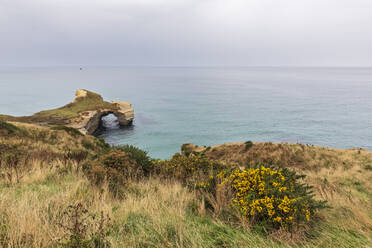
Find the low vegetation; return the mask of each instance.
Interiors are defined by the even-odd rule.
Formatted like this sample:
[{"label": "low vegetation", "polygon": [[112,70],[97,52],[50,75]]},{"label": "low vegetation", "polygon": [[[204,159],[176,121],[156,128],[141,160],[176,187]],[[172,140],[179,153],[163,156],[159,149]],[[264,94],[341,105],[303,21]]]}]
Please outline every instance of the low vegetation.
[{"label": "low vegetation", "polygon": [[372,152],[361,150],[341,150],[299,145],[263,143],[238,143],[227,145],[207,147],[184,145],[181,150],[187,150],[187,154],[175,154],[170,160],[156,160],[149,157],[146,152],[132,146],[109,147],[103,140],[78,134],[72,129],[61,126],[49,128],[22,123],[0,122],[0,247],[369,247],[372,241],[371,176]]}]

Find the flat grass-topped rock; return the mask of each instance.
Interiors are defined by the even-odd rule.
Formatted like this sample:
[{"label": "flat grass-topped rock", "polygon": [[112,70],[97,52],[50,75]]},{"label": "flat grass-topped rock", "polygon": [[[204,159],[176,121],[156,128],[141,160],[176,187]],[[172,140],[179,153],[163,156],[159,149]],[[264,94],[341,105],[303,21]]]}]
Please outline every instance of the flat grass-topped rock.
[{"label": "flat grass-topped rock", "polygon": [[4,115],[0,115],[0,119],[14,121],[33,123],[41,125],[63,125],[75,128],[84,134],[92,134],[99,128],[100,122],[102,117],[109,114],[114,114],[118,119],[120,126],[127,126],[131,125],[134,118],[134,112],[129,102],[113,101],[112,103],[104,101],[101,95],[87,90],[77,90],[75,99],[70,103],[62,107],[55,109],[42,111],[30,116],[16,117]]},{"label": "flat grass-topped rock", "polygon": [[42,117],[55,119],[59,120],[60,119],[68,119],[80,116],[80,112],[97,110],[103,109],[107,109],[118,110],[118,106],[109,102],[105,102],[99,94],[92,92],[84,90],[76,90],[76,96],[74,101],[62,107],[55,109],[42,111],[37,113],[32,116],[37,117]]}]

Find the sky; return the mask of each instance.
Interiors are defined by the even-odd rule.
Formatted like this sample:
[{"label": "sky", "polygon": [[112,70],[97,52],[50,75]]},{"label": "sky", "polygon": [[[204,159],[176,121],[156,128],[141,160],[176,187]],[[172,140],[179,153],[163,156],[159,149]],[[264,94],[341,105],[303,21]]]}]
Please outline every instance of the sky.
[{"label": "sky", "polygon": [[76,66],[126,66],[130,65],[167,66],[372,66],[372,0],[366,0],[0,0],[0,65],[5,66]]}]

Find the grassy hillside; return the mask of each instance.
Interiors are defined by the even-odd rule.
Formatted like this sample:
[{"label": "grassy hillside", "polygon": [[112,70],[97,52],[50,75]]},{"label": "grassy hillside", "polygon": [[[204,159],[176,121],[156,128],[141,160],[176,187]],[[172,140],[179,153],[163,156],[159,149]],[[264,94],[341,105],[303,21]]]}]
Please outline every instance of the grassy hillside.
[{"label": "grassy hillside", "polygon": [[253,165],[257,163],[271,163],[278,166],[287,167],[294,169],[317,171],[326,168],[343,168],[347,169],[356,165],[363,167],[368,170],[372,165],[372,151],[360,149],[353,149],[339,150],[326,147],[320,147],[311,145],[293,144],[284,143],[256,142],[247,141],[246,143],[238,142],[230,143],[208,147],[189,144],[185,144],[181,147],[184,153],[204,154],[209,158],[219,160],[231,164],[239,165],[244,164]]},{"label": "grassy hillside", "polygon": [[[309,176],[305,179],[315,187],[317,199],[327,199],[332,208],[320,211],[319,215],[312,225],[305,228],[305,235],[280,230],[275,232],[268,233],[243,221],[223,218],[209,211],[198,190],[188,187],[177,177],[145,173],[140,177],[126,175],[121,188],[122,194],[118,197],[112,194],[112,179],[123,169],[136,165],[148,164],[149,160],[144,153],[133,148],[109,148],[102,140],[89,136],[84,136],[72,129],[59,126],[51,128],[35,126],[30,124],[0,122],[0,159],[1,163],[0,192],[0,247],[84,247],[156,247],[371,247],[371,165],[372,157],[371,153],[363,150],[350,150],[346,151],[282,144],[280,150],[275,144],[255,143],[247,149],[245,144],[240,144],[205,148],[184,146],[190,154],[195,148],[205,156],[236,165],[259,162],[267,159],[282,158],[274,161],[286,166],[302,171]],[[97,185],[96,178],[106,172],[106,179]],[[110,163],[127,166],[123,168],[112,168]],[[87,164],[92,165],[90,173],[86,173]],[[85,241],[77,245],[73,241],[77,239]],[[287,156],[281,155],[281,148]]]},{"label": "grassy hillside", "polygon": [[231,143],[209,147],[186,144],[181,148],[185,154],[197,154],[212,159],[239,166],[261,164],[272,164],[301,172],[307,176],[304,181],[314,187],[317,199],[326,200],[332,208],[323,211],[319,214],[324,221],[312,231],[317,238],[315,244],[321,247],[326,246],[357,247],[369,244],[370,248],[372,240],[366,237],[372,237],[372,152],[361,149],[338,150],[329,148],[298,144],[277,143],[254,143],[249,141],[244,143]]}]

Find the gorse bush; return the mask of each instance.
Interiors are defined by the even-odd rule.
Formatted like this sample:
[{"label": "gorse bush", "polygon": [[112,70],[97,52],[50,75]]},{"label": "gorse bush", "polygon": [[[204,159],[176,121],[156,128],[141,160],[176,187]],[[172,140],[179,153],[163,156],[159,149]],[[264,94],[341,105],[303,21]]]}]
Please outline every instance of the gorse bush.
[{"label": "gorse bush", "polygon": [[235,169],[227,176],[223,180],[222,184],[229,184],[233,193],[232,206],[237,207],[242,215],[253,224],[260,223],[265,224],[270,228],[277,229],[281,227],[288,229],[292,228],[293,226],[309,222],[317,210],[326,207],[325,202],[314,200],[311,187],[301,183],[298,181],[305,175],[298,175],[294,172],[287,169],[275,169],[262,166],[258,168],[251,168],[243,170],[239,169]]},{"label": "gorse bush", "polygon": [[[253,225],[259,224],[268,229],[276,229],[283,228],[288,230],[295,226],[310,222],[317,210],[326,207],[325,201],[317,201],[313,198],[312,187],[299,182],[306,176],[297,174],[287,169],[276,169],[269,167],[262,166],[257,168],[252,168],[244,169],[236,168],[199,156],[192,155],[188,156],[176,154],[169,160],[160,160],[154,161],[154,171],[159,175],[163,177],[176,179],[193,188],[198,189],[202,197],[208,199],[206,203],[215,211],[228,211],[232,209],[237,209],[241,216]],[[220,202],[222,198],[226,202]],[[211,194],[214,199],[210,199]]]}]

